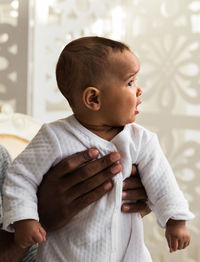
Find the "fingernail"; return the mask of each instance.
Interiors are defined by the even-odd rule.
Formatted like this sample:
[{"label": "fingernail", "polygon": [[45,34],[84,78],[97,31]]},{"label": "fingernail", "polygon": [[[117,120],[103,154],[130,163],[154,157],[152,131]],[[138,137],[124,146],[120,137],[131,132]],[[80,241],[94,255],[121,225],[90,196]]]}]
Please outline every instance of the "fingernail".
[{"label": "fingernail", "polygon": [[110,159],[112,162],[116,162],[120,160],[120,156],[119,153],[113,153],[110,155]]},{"label": "fingernail", "polygon": [[116,174],[120,172],[121,170],[121,168],[119,164],[117,165],[116,165],[111,168],[111,172],[112,174]]},{"label": "fingernail", "polygon": [[127,196],[127,192],[123,191],[122,194],[122,198],[125,198]]},{"label": "fingernail", "polygon": [[122,186],[124,189],[126,185],[125,181],[124,180]]},{"label": "fingernail", "polygon": [[96,158],[98,156],[99,152],[97,149],[89,149],[88,153],[91,158]]},{"label": "fingernail", "polygon": [[105,184],[104,189],[107,191],[111,189],[113,185],[111,182],[107,182],[109,183]]},{"label": "fingernail", "polygon": [[130,207],[127,205],[123,205],[123,211],[126,211],[124,212],[129,211]]}]

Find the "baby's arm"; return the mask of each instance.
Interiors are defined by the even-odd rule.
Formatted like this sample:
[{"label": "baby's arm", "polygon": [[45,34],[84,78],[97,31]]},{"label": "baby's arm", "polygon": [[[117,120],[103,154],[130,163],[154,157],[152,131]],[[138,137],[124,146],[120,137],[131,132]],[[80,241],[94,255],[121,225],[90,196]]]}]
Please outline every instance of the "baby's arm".
[{"label": "baby's arm", "polygon": [[37,189],[43,179],[43,175],[49,170],[51,166],[61,159],[61,153],[57,138],[55,134],[52,130],[51,126],[44,124],[38,133],[33,139],[22,153],[17,157],[9,168],[6,175],[3,187],[3,229],[12,232],[12,225],[14,221],[33,219],[38,221],[39,220],[37,204]]},{"label": "baby's arm", "polygon": [[177,220],[169,219],[166,225],[166,230],[165,234],[168,244],[170,253],[171,253],[177,250],[183,249],[189,245],[190,241],[190,233],[185,223],[187,223],[183,220]]},{"label": "baby's arm", "polygon": [[23,220],[15,222],[13,225],[13,226],[15,230],[15,240],[18,245],[22,248],[26,248],[31,246],[37,243],[41,243],[45,241],[46,239],[46,232],[39,222],[35,220],[31,219],[26,219],[28,220]]}]

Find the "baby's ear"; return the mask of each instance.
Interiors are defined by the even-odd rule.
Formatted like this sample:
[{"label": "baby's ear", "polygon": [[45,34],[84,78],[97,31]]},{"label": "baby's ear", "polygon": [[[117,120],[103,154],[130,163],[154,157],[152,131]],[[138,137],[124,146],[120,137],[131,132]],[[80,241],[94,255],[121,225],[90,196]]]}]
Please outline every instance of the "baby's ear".
[{"label": "baby's ear", "polygon": [[84,91],[82,96],[84,105],[89,109],[94,111],[98,111],[99,110],[101,106],[100,95],[100,90],[95,87],[87,87]]}]

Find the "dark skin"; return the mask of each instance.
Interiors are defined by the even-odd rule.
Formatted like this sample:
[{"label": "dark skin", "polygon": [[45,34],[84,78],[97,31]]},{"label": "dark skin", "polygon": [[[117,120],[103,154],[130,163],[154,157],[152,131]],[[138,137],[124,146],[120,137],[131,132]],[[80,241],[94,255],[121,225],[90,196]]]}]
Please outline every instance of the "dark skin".
[{"label": "dark skin", "polygon": [[[115,152],[96,160],[99,152],[95,149],[90,149],[67,158],[48,171],[38,189],[38,205],[40,220],[40,222],[47,231],[53,231],[58,229],[69,223],[71,219],[83,209],[100,198],[111,190],[113,186],[112,178],[122,170],[122,167],[119,163],[120,157],[119,153]],[[129,213],[136,212],[140,212],[142,216],[148,214],[150,211],[146,204],[147,196],[144,188],[141,182],[135,166],[133,166],[131,177],[124,179],[123,194],[123,200],[140,200],[136,203],[122,204],[122,212]],[[27,249],[20,248],[14,241],[14,234],[9,233],[4,231],[0,231],[0,262],[19,262],[27,251]],[[49,208],[49,201],[51,198],[51,208]]]}]

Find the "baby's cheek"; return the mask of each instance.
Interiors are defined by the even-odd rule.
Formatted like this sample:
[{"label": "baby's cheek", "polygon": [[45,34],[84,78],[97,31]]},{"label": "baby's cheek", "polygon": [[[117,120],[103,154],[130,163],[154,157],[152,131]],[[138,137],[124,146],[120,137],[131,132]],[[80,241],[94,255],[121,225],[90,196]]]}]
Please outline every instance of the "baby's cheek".
[{"label": "baby's cheek", "polygon": [[136,105],[136,98],[132,96],[131,98],[130,96],[128,103],[129,107],[135,107]]}]

